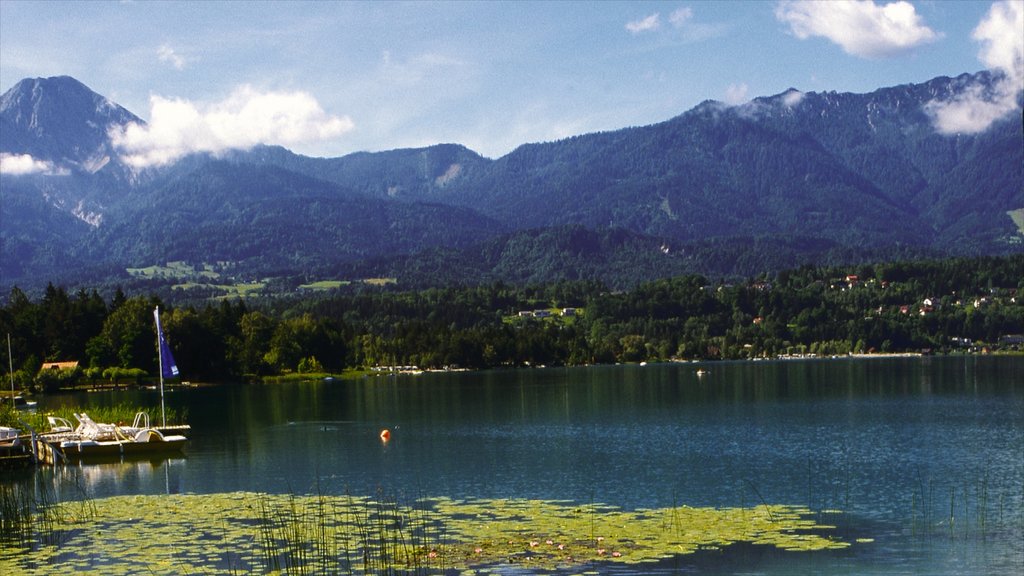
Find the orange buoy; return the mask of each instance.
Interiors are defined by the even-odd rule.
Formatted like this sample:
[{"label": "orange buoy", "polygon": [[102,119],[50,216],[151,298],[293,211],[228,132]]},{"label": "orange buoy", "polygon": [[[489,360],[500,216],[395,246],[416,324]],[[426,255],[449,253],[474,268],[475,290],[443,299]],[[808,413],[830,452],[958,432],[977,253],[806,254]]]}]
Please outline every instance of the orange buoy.
[{"label": "orange buoy", "polygon": [[386,429],[385,429],[380,432],[380,437],[382,441],[386,442],[390,440],[391,434],[390,430]]}]

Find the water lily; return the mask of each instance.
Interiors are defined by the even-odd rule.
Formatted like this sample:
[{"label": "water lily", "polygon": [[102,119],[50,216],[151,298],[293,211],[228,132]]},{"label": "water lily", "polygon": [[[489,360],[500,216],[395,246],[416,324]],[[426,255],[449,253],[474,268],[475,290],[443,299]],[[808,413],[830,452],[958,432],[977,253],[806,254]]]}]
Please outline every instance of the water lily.
[{"label": "water lily", "polygon": [[[349,540],[354,556],[380,562],[384,542],[393,538],[389,530],[419,527],[442,531],[455,547],[475,552],[450,557],[427,542],[420,553],[423,562],[451,561],[450,568],[467,573],[517,557],[526,542],[530,564],[541,572],[595,561],[644,562],[705,549],[723,549],[738,541],[769,545],[781,550],[807,551],[845,548],[851,546],[828,533],[835,528],[816,524],[808,508],[760,504],[754,508],[668,508],[633,512],[606,505],[575,506],[535,500],[461,500],[438,498],[422,500],[415,509],[389,503],[386,515],[398,521],[369,540]],[[217,545],[239,550],[229,559],[245,571],[256,572],[273,565],[275,550],[265,551],[252,534],[261,525],[282,543],[293,537],[289,526],[300,519],[317,517],[325,539],[345,538],[364,533],[368,522],[375,523],[383,505],[367,497],[295,496],[242,493],[214,495],[185,495],[114,497],[90,501],[87,515],[73,502],[58,505],[70,527],[60,549],[40,547],[29,552],[0,549],[0,563],[17,562],[17,573],[46,575],[52,559],[76,561],[99,549],[89,535],[130,526],[151,541],[180,541],[181,535],[199,531],[186,556],[165,546],[150,546],[144,551],[109,540],[101,548],[111,573],[129,572],[142,561],[158,567],[172,562],[181,572],[200,573],[217,563],[218,550],[204,548],[205,539],[214,536],[196,528],[217,518]],[[606,549],[605,541],[630,542],[629,554]],[[336,509],[335,515],[315,516],[325,509]],[[542,539],[523,539],[529,533],[547,535]],[[360,561],[352,570],[366,572],[367,565]],[[148,519],[143,525],[129,520],[141,516]],[[609,537],[584,536],[593,533],[613,534]],[[867,546],[869,537],[855,543]]]}]

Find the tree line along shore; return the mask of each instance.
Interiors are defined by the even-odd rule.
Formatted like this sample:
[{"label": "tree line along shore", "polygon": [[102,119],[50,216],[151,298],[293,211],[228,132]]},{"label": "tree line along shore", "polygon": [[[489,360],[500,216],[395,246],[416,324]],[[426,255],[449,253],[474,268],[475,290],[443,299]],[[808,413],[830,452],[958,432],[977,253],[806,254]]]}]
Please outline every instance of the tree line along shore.
[{"label": "tree line along shore", "polygon": [[415,370],[693,360],[718,360],[900,353],[1012,353],[1024,350],[1024,254],[837,267],[808,266],[733,282],[691,275],[649,282],[626,291],[612,291],[597,281],[572,281],[526,286],[496,284],[404,291],[398,286],[354,286],[327,294],[266,301],[240,299],[176,306],[151,295],[127,295],[119,290],[107,300],[96,291],[48,286],[42,297],[34,301],[14,287],[0,311],[0,331],[10,334],[15,385],[23,390],[46,391],[82,385],[147,383],[156,378],[157,355],[152,310],[161,305],[163,326],[185,380],[218,382],[321,375],[399,367]]}]

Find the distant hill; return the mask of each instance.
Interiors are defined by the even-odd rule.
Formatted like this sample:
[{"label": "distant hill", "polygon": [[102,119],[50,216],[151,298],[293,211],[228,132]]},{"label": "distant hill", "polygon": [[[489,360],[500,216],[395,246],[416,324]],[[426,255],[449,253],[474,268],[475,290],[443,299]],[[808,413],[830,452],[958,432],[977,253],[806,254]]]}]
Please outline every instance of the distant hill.
[{"label": "distant hill", "polygon": [[167,167],[137,171],[121,162],[108,134],[111,129],[143,121],[70,77],[22,80],[0,98],[0,154],[32,160],[34,171],[2,173],[0,287],[123,280],[126,269],[175,261],[228,262],[237,277],[333,278],[363,275],[389,276],[409,285],[488,281],[526,282],[589,278],[621,285],[672,274],[748,275],[804,263],[834,263],[915,255],[965,255],[1021,252],[1024,238],[1009,212],[1024,209],[1024,132],[1019,111],[980,134],[945,136],[934,131],[925,104],[995,80],[989,72],[875,90],[868,94],[786,92],[733,107],[710,101],[663,123],[522,146],[494,161],[456,144],[319,159],[264,146],[213,157],[195,154]]}]

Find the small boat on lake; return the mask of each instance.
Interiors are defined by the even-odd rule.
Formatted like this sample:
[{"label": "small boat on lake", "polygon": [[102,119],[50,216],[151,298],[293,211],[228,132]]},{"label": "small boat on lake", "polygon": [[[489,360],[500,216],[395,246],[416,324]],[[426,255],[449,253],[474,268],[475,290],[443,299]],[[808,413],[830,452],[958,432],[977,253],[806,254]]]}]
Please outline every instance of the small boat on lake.
[{"label": "small boat on lake", "polygon": [[32,462],[32,456],[28,446],[27,437],[18,429],[11,427],[0,427],[0,471],[27,465]]},{"label": "small boat on lake", "polygon": [[26,411],[35,411],[37,406],[37,401],[30,401],[26,400],[23,396],[18,395],[13,397],[13,403],[16,409]]},{"label": "small boat on lake", "polygon": [[19,443],[20,430],[12,427],[0,427],[0,447],[10,447],[17,446]]},{"label": "small boat on lake", "polygon": [[62,461],[72,462],[127,457],[158,457],[182,452],[188,441],[187,436],[168,432],[188,430],[187,425],[161,429],[149,426],[148,413],[139,412],[132,426],[123,426],[95,422],[85,413],[74,415],[79,422],[73,429],[70,422],[63,418],[52,416],[48,417],[51,427],[51,431],[39,435],[40,444],[44,449],[42,459],[51,463]]}]

